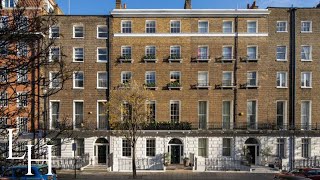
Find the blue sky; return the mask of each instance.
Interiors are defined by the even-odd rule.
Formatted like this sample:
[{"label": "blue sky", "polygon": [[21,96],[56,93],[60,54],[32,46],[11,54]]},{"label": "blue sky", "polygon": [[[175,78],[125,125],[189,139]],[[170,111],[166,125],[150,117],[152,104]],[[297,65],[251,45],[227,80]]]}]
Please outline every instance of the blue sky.
[{"label": "blue sky", "polygon": [[[71,14],[82,14],[101,15],[108,14],[115,6],[115,0],[70,0],[71,7],[70,10]],[[122,0],[122,3],[127,3],[127,8],[134,9],[156,9],[163,8],[178,9],[183,8],[184,4],[184,0]],[[231,9],[238,8],[246,8],[246,5],[249,1],[250,3],[254,0],[192,0],[192,8],[199,9]],[[257,0],[257,4],[262,8],[265,8],[269,6],[286,7],[290,7],[293,5],[299,7],[314,7],[320,0]],[[68,14],[69,0],[56,0],[59,5],[63,10],[65,14]]]}]

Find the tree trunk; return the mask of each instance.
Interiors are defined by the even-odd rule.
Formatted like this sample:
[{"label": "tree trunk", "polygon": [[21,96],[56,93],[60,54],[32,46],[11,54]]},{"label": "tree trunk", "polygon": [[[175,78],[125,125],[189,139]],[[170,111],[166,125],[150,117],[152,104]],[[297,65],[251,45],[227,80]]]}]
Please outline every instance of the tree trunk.
[{"label": "tree trunk", "polygon": [[134,180],[135,179],[137,178],[136,167],[136,151],[135,147],[136,143],[135,145],[136,142],[134,141],[132,145],[133,148],[132,153],[132,174],[133,172],[132,176]]}]

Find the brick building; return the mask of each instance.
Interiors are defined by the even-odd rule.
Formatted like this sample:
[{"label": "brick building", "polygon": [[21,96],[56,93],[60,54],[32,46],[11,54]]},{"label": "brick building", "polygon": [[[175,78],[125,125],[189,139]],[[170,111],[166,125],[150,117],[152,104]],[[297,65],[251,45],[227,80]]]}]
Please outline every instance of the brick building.
[{"label": "brick building", "polygon": [[[316,8],[274,8],[260,9],[254,4],[246,9],[191,9],[191,1],[186,0],[185,9],[127,9],[117,0],[116,7],[109,16],[58,16],[58,26],[60,36],[55,47],[65,54],[65,61],[72,62],[75,69],[73,80],[66,83],[62,91],[50,98],[50,128],[54,130],[58,114],[60,120],[72,120],[74,131],[73,137],[66,140],[59,148],[61,152],[56,156],[67,157],[72,156],[72,142],[77,144],[76,156],[86,155],[90,158],[89,165],[103,165],[113,171],[125,171],[131,169],[131,150],[123,136],[114,134],[108,127],[107,115],[103,113],[103,102],[108,99],[109,90],[124,85],[132,80],[145,85],[153,92],[154,98],[149,104],[154,114],[155,123],[166,122],[182,125],[169,129],[145,130],[137,145],[137,153],[138,169],[163,170],[165,161],[169,164],[182,164],[184,158],[189,158],[194,166],[194,170],[203,171],[232,169],[247,170],[253,165],[274,164],[279,161],[285,169],[295,166],[302,166],[318,161],[316,157],[320,155],[318,139],[319,135],[319,126],[316,117],[318,104],[317,85],[312,79],[317,79],[317,64],[318,52],[312,50],[317,49],[318,27],[320,23],[318,18],[320,10]],[[48,68],[48,77],[55,71]]]}]

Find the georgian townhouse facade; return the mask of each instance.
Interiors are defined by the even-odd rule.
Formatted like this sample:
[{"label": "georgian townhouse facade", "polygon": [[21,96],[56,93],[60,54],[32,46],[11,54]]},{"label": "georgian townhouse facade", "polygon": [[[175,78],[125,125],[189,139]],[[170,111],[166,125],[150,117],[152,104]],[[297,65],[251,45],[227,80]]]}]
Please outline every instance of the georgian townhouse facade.
[{"label": "georgian townhouse facade", "polygon": [[[317,111],[320,102],[318,98],[317,70],[319,53],[317,51],[320,23],[318,18],[320,11],[316,8],[275,8],[259,9],[254,5],[246,9],[191,9],[191,2],[186,0],[185,9],[127,9],[117,0],[116,7],[109,16],[57,16],[57,24],[51,28],[49,37],[57,39],[49,54],[49,60],[64,60],[70,67],[73,79],[65,82],[63,87],[54,81],[55,67],[49,64],[45,70],[46,77],[52,80],[48,88],[63,88],[59,92],[48,99],[48,128],[53,131],[61,129],[61,123],[70,123],[72,131],[71,136],[56,139],[57,145],[54,153],[57,160],[76,156],[80,159],[84,157],[89,160],[84,166],[102,167],[111,171],[127,171],[131,169],[131,148],[124,137],[120,134],[110,130],[104,104],[108,99],[110,89],[125,87],[133,80],[153,92],[154,99],[147,103],[152,112],[154,124],[166,124],[161,126],[145,128],[137,144],[137,169],[142,170],[165,170],[164,165],[172,165],[183,164],[184,159],[188,157],[194,170],[200,171],[221,170],[249,170],[252,165],[276,164],[285,170],[295,166],[305,166],[320,155],[319,130]],[[72,143],[76,144],[75,155],[73,151]]]}]

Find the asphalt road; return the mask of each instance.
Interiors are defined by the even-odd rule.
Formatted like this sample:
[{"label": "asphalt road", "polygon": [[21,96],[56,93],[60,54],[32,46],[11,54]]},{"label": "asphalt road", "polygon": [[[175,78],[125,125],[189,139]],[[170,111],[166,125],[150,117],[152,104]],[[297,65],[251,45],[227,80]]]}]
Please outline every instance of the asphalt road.
[{"label": "asphalt road", "polygon": [[[166,172],[156,172],[142,173],[138,173],[138,179],[143,180],[214,180],[269,180],[273,179],[274,174],[263,174],[253,173],[231,172],[202,172],[180,171],[168,171]],[[128,179],[132,179],[131,173],[107,172],[99,172],[93,171],[95,172],[77,172],[77,179],[105,180],[113,180]],[[74,171],[59,171],[58,174],[58,180],[70,180],[74,179]]]}]

